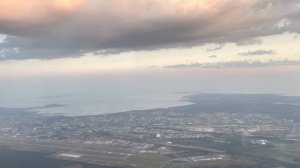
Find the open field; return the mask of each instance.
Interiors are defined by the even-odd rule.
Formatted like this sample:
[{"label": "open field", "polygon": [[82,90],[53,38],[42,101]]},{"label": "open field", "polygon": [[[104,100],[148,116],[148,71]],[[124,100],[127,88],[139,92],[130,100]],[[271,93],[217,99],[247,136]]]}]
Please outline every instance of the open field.
[{"label": "open field", "polygon": [[3,168],[122,168],[120,167],[115,166],[95,165],[83,163],[76,161],[72,161],[53,158],[51,158],[47,157],[48,153],[38,152],[21,151],[13,150],[9,148],[0,146],[0,167]]},{"label": "open field", "polygon": [[[80,144],[60,143],[53,142],[33,141],[16,139],[14,138],[0,137],[0,145],[5,145],[10,147],[15,150],[22,151],[31,151],[36,152],[45,151],[51,153],[48,157],[65,160],[77,161],[92,164],[116,166],[124,165],[124,160],[131,155],[136,152],[129,149],[112,147],[113,146],[106,146],[102,145],[94,146]],[[64,157],[59,154],[79,155],[80,157],[76,158],[72,157]]]}]

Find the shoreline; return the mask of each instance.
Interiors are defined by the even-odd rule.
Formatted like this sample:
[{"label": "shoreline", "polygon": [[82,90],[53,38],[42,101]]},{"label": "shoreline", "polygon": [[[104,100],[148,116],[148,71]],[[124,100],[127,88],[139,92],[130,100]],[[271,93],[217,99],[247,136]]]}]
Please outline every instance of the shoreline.
[{"label": "shoreline", "polygon": [[151,112],[159,110],[166,110],[180,108],[188,107],[199,104],[195,98],[206,95],[209,96],[263,96],[269,96],[285,98],[293,97],[294,98],[300,98],[300,96],[282,94],[262,93],[263,94],[258,93],[254,93],[250,94],[242,93],[239,94],[235,93],[211,93],[189,92],[193,94],[186,95],[182,95],[178,101],[184,103],[184,104],[170,106],[166,107],[148,108],[143,109],[131,110],[116,112],[110,112],[102,114],[79,115],[67,115],[59,113],[43,113],[39,111],[39,109],[58,108],[69,106],[66,104],[60,104],[58,103],[48,104],[36,107],[14,108],[12,108],[0,107],[0,112],[2,111],[1,110],[5,112],[24,113],[29,113],[42,116],[47,118],[50,117],[56,117],[77,118],[81,118],[94,117],[107,116],[125,114],[131,113],[146,112]]}]

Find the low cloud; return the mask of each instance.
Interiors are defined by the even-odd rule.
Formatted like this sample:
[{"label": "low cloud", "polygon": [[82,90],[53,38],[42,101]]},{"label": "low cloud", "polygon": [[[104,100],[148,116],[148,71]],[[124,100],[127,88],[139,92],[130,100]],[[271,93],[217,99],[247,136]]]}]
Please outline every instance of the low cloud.
[{"label": "low cloud", "polygon": [[239,53],[238,55],[243,56],[255,56],[268,55],[272,55],[276,54],[276,51],[272,50],[254,50],[256,51],[251,51]]},{"label": "low cloud", "polygon": [[224,47],[224,44],[217,44],[217,45],[211,48],[208,48],[207,51],[210,52],[220,50]]},{"label": "low cloud", "polygon": [[271,60],[267,62],[257,61],[232,61],[228,62],[208,63],[196,63],[186,64],[182,64],[167,66],[164,68],[175,69],[216,69],[235,68],[249,68],[266,67],[279,66],[296,65],[300,65],[300,59],[299,61],[281,60]]},{"label": "low cloud", "polygon": [[213,58],[217,58],[219,56],[215,55],[211,55],[208,57]]},{"label": "low cloud", "polygon": [[259,39],[254,39],[256,38],[252,39],[248,39],[240,41],[237,41],[236,44],[237,46],[241,46],[256,45],[260,44],[263,42]]},{"label": "low cloud", "polygon": [[44,59],[81,56],[87,53],[115,53],[127,51],[150,50],[169,48],[187,47],[203,45],[209,43],[222,44],[228,42],[233,42],[243,45],[258,43],[252,40],[257,37],[284,33],[288,31],[300,33],[300,17],[299,0],[286,0],[282,1],[274,0],[188,0],[184,1],[180,0],[108,0],[0,0],[0,34],[6,34],[7,38],[0,45],[0,60],[37,58]]}]

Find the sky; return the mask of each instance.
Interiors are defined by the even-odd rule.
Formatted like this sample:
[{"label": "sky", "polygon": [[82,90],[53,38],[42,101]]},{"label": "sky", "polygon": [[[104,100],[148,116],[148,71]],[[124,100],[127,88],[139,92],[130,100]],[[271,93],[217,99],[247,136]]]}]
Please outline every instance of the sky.
[{"label": "sky", "polygon": [[186,74],[180,76],[189,76],[196,74],[212,75],[216,78],[223,73],[234,75],[239,74],[240,79],[250,74],[259,76],[267,71],[267,76],[274,76],[273,81],[278,80],[276,74],[287,74],[284,76],[292,76],[288,80],[294,84],[300,82],[295,76],[300,70],[300,0],[163,0],[32,0],[0,0],[0,80],[27,77],[38,77],[67,75],[118,74],[152,73],[158,76],[162,74]]}]

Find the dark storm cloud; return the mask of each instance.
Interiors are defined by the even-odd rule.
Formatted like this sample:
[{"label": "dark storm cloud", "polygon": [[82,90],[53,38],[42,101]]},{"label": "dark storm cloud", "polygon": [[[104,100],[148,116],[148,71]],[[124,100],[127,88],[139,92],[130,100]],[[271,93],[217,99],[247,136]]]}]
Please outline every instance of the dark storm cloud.
[{"label": "dark storm cloud", "polygon": [[[278,0],[195,0],[168,0],[164,1],[158,0],[79,0],[75,1],[47,0],[1,0],[0,9],[0,33],[8,35],[7,39],[0,46],[0,60],[37,58],[44,59],[75,56],[79,56],[89,52],[94,53],[115,53],[135,50],[152,50],[166,48],[189,47],[211,43],[220,44],[228,42],[233,42],[244,45],[255,43],[255,37],[278,34],[285,32],[300,32],[300,2],[295,0],[282,1]],[[19,9],[14,9],[14,3],[18,4]],[[21,8],[28,5],[30,10]]]}]

